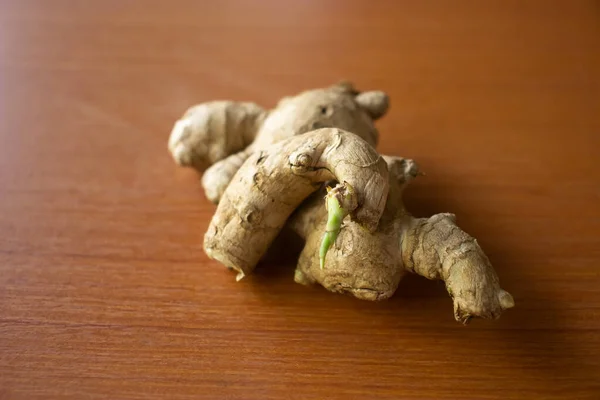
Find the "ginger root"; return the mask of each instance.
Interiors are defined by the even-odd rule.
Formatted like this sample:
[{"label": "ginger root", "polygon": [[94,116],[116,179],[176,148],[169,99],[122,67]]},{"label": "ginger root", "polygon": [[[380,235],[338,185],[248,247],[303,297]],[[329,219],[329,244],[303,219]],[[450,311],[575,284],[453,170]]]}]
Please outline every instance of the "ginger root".
[{"label": "ginger root", "polygon": [[319,254],[323,232],[326,231],[326,211],[322,204],[322,191],[310,199],[289,219],[290,226],[307,242],[299,258],[294,281],[303,284],[319,283],[330,291],[350,294],[358,298],[368,300],[380,300],[388,298],[394,294],[405,271],[412,272],[430,279],[437,279],[445,281],[447,289],[454,302],[454,314],[457,321],[467,323],[472,317],[497,318],[503,310],[514,306],[514,301],[509,293],[500,288],[498,278],[489,261],[475,240],[458,227],[453,214],[438,214],[428,218],[415,218],[406,211],[401,201],[402,189],[418,174],[418,167],[413,161],[395,157],[385,157],[390,171],[389,178],[390,187],[386,206],[375,232],[367,232],[351,220],[346,220],[333,247],[328,251],[326,267],[320,268]]},{"label": "ginger root", "polygon": [[356,194],[359,206],[355,211],[355,218],[369,229],[375,230],[380,216],[384,208],[388,190],[387,168],[384,160],[368,143],[351,133],[333,128],[325,128],[284,140],[252,154],[245,162],[233,178],[220,200],[204,240],[204,248],[208,255],[240,273],[239,279],[252,271],[285,224],[286,220],[305,198],[318,189],[323,182],[334,180],[345,181],[357,189]]},{"label": "ginger root", "polygon": [[175,124],[169,140],[169,149],[176,162],[202,171],[207,165],[212,165],[204,172],[202,183],[207,197],[218,205],[204,239],[204,248],[208,256],[237,271],[237,280],[252,272],[284,226],[291,228],[306,241],[299,258],[294,278],[300,284],[318,283],[330,291],[350,294],[360,299],[381,300],[392,296],[406,271],[431,279],[443,280],[454,303],[454,317],[465,324],[473,317],[496,318],[505,310],[514,306],[512,295],[500,288],[498,277],[477,241],[459,228],[453,214],[438,214],[428,218],[414,218],[404,209],[402,191],[418,174],[418,166],[410,159],[379,155],[375,150],[378,134],[373,122],[386,113],[389,103],[387,95],[379,91],[358,92],[351,84],[343,83],[326,88],[311,90],[281,100],[274,109],[267,111],[254,104],[226,101],[210,102],[193,107]]}]

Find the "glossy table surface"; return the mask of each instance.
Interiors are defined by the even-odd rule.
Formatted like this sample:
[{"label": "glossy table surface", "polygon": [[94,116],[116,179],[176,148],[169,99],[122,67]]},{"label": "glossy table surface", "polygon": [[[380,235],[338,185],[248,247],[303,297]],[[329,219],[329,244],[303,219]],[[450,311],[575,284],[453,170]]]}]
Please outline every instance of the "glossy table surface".
[{"label": "glossy table surface", "polygon": [[[0,5],[0,399],[596,399],[600,397],[600,4],[596,1],[271,1],[127,0],[81,1],[1,0]],[[360,88],[386,90],[392,98],[391,112],[377,124],[381,133],[380,152],[415,158],[426,172],[407,192],[407,202],[414,213],[423,216],[445,211],[455,212],[463,229],[477,237],[518,305],[495,321],[475,321],[465,327],[453,321],[451,302],[442,284],[409,275],[393,299],[380,303],[365,302],[293,283],[294,255],[279,255],[241,282],[202,252],[201,241],[215,207],[204,198],[196,172],[175,166],[165,146],[172,124],[190,104],[215,99],[252,100],[270,107],[283,95],[350,79]]]}]

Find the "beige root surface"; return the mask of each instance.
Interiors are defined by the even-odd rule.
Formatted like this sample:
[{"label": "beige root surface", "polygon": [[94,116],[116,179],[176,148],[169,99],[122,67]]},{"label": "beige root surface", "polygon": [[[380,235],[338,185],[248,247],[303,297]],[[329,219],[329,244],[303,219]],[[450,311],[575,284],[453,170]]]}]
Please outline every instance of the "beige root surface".
[{"label": "beige root surface", "polygon": [[254,141],[259,129],[267,115],[266,111],[256,104],[248,102],[214,101],[191,107],[175,124],[169,139],[168,147],[176,163],[185,166],[191,166],[199,170],[203,170],[207,167],[235,152],[241,151]]},{"label": "beige root surface", "polygon": [[252,154],[240,168],[223,194],[205,237],[204,246],[207,255],[240,272],[239,278],[252,271],[282,228],[287,219],[306,197],[320,188],[323,181],[335,180],[346,182],[356,189],[358,208],[351,213],[357,221],[368,230],[374,230],[384,209],[388,191],[388,171],[384,159],[366,142],[354,134],[336,128],[325,128],[282,141]]},{"label": "beige root surface", "polygon": [[290,219],[290,227],[306,241],[304,248],[300,255],[295,275],[296,282],[304,284],[319,283],[330,291],[351,294],[361,299],[370,300],[380,300],[391,297],[405,272],[399,252],[400,237],[402,230],[403,217],[407,215],[401,202],[401,192],[405,185],[417,175],[418,171],[416,164],[412,161],[398,157],[385,157],[389,171],[388,183],[389,189],[385,208],[376,230],[372,232],[367,231],[347,217],[344,222],[336,242],[328,252],[324,268],[320,269],[318,253],[327,218],[327,212],[323,203],[324,190],[311,197]]},{"label": "beige root surface", "polygon": [[454,216],[450,214],[438,214],[428,218],[414,218],[405,210],[401,198],[402,190],[408,182],[417,176],[417,165],[410,160],[393,157],[385,157],[389,167],[390,188],[385,209],[377,229],[373,232],[366,231],[351,220],[346,220],[334,246],[329,251],[324,269],[320,269],[318,253],[326,222],[326,211],[320,196],[314,196],[298,210],[290,221],[291,227],[307,241],[300,256],[295,275],[296,282],[303,284],[317,283],[334,292],[347,293],[364,300],[382,300],[392,296],[405,272],[409,271],[431,279],[439,279],[445,281],[447,289],[454,302],[454,314],[457,321],[467,323],[472,317],[497,318],[503,310],[514,306],[514,301],[509,293],[500,288],[498,278],[488,259],[475,240],[456,225]]},{"label": "beige root surface", "polygon": [[380,91],[359,92],[346,82],[325,88],[305,91],[295,96],[287,97],[281,100],[274,109],[266,111],[254,103],[226,101],[215,101],[205,103],[192,107],[175,123],[169,141],[169,149],[174,159],[178,164],[193,167],[202,172],[211,165],[203,174],[202,184],[207,197],[212,201],[217,203],[236,172],[250,155],[275,143],[319,128],[334,127],[349,131],[360,137],[373,146],[377,143],[378,133],[374,125],[374,120],[384,115],[389,105],[389,100],[386,94]]},{"label": "beige root surface", "polygon": [[243,150],[215,163],[209,168],[205,172],[202,177],[201,183],[205,191],[207,198],[214,203],[218,203],[226,189],[236,173],[252,153],[252,148],[247,148]]},{"label": "beige root surface", "polygon": [[409,219],[402,236],[401,252],[405,268],[429,279],[440,279],[445,281],[446,287],[454,302],[454,312],[456,320],[465,323],[472,317],[498,318],[503,310],[514,306],[514,300],[509,293],[500,288],[498,278],[488,259],[475,239],[460,229],[456,224],[456,217],[452,214],[445,213],[435,215],[429,218]]},{"label": "beige root surface", "polygon": [[[209,256],[238,271],[238,279],[251,272],[286,223],[305,239],[305,246],[299,258],[294,280],[303,284],[318,283],[331,291],[345,293],[367,300],[379,300],[391,297],[406,271],[432,279],[443,280],[454,303],[455,318],[464,324],[472,317],[497,318],[503,310],[514,306],[512,296],[500,288],[497,275],[476,240],[459,228],[452,214],[438,214],[428,218],[414,218],[405,210],[402,200],[402,190],[417,174],[417,165],[410,160],[394,157],[379,156],[374,149],[379,136],[374,121],[386,113],[389,106],[388,96],[380,91],[359,92],[349,83],[306,91],[283,99],[268,112],[252,102],[214,101],[192,107],[176,122],[169,140],[169,149],[176,163],[205,171],[202,181],[207,197],[219,205],[204,239],[204,249]],[[349,211],[335,241],[327,253],[323,270],[319,264],[319,249],[327,224],[323,185],[327,181],[346,183],[356,195],[357,208]]]}]

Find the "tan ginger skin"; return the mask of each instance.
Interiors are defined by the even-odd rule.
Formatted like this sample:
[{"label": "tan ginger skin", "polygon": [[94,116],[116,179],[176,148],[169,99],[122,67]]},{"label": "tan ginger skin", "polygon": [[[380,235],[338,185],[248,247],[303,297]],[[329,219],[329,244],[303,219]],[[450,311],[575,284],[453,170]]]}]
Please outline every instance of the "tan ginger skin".
[{"label": "tan ginger skin", "polygon": [[[380,91],[357,92],[350,84],[344,83],[325,88],[307,91],[281,100],[274,109],[267,111],[255,104],[229,101],[210,102],[191,107],[175,125],[169,140],[169,149],[177,164],[193,167],[200,171],[207,167],[201,181],[207,197],[218,205],[204,239],[204,248],[208,256],[238,271],[238,280],[251,273],[286,224],[306,241],[299,258],[294,279],[301,284],[318,283],[330,291],[350,294],[364,300],[382,300],[392,296],[406,270],[431,279],[443,280],[454,303],[454,315],[457,321],[467,323],[472,317],[497,318],[504,310],[514,306],[512,295],[500,288],[497,275],[476,240],[458,228],[453,214],[437,214],[429,218],[413,218],[403,206],[402,193],[407,184],[418,175],[418,167],[412,160],[380,155],[374,150],[379,136],[373,122],[386,113],[389,103],[387,95]],[[335,181],[351,190],[353,205],[325,259],[324,268],[320,268],[319,249],[326,229],[327,212],[323,198],[325,185]]]}]

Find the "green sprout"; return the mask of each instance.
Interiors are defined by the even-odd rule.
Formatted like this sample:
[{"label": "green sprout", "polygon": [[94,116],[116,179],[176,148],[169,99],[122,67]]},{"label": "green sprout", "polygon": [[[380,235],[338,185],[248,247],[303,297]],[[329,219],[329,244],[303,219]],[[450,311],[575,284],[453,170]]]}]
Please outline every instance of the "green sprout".
[{"label": "green sprout", "polygon": [[[320,268],[323,269],[327,252],[335,242],[341,230],[342,222],[345,217],[352,209],[356,207],[355,202],[353,205],[354,195],[353,188],[345,182],[343,186],[338,186],[333,190],[327,187],[326,206],[328,213],[328,217],[326,226],[326,230],[321,243],[319,255],[320,261]],[[338,197],[341,197],[344,205],[340,204]]]}]

